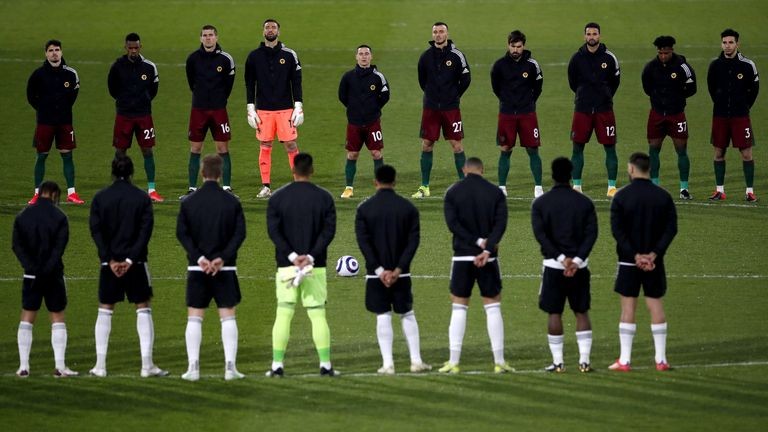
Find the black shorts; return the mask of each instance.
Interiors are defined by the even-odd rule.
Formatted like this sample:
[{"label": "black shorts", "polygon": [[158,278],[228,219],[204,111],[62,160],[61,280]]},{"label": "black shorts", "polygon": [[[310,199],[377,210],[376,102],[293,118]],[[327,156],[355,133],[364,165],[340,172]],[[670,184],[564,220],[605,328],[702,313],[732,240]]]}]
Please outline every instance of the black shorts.
[{"label": "black shorts", "polygon": [[63,274],[36,276],[34,279],[25,275],[22,285],[22,309],[30,311],[38,311],[42,304],[44,298],[46,307],[49,312],[61,312],[65,310],[67,303],[67,294]]},{"label": "black shorts", "polygon": [[101,265],[98,296],[100,304],[114,304],[122,301],[127,297],[128,301],[135,304],[147,302],[152,298],[153,294],[151,284],[151,280],[147,263],[135,262],[122,277],[118,278],[112,271],[109,265]]},{"label": "black shorts", "polygon": [[552,314],[563,314],[566,298],[570,307],[575,313],[586,313],[590,308],[591,303],[590,282],[590,272],[588,268],[579,269],[573,277],[567,277],[563,274],[563,270],[548,267],[544,267],[539,295],[539,308],[545,312]]},{"label": "black shorts", "polygon": [[472,289],[476,281],[482,297],[493,298],[500,294],[502,287],[498,260],[494,259],[481,268],[476,267],[472,261],[452,261],[450,280],[450,293],[457,297],[467,298],[471,297]]},{"label": "black shorts", "polygon": [[186,302],[188,307],[200,309],[207,309],[212,299],[214,299],[218,308],[232,308],[238,305],[241,300],[241,294],[236,271],[220,271],[214,276],[208,275],[201,271],[188,271],[187,276],[187,283]]},{"label": "black shorts", "polygon": [[667,288],[665,271],[663,262],[657,262],[654,270],[649,272],[638,269],[636,266],[618,265],[616,281],[614,291],[625,297],[639,297],[641,284],[645,296],[651,298],[660,298],[665,295]]},{"label": "black shorts", "polygon": [[373,278],[366,278],[366,294],[365,299],[366,309],[371,312],[378,314],[382,314],[393,310],[396,314],[403,314],[413,310],[413,298],[410,277],[402,277],[398,279],[396,283],[389,288],[385,287],[382,281],[377,277]]}]

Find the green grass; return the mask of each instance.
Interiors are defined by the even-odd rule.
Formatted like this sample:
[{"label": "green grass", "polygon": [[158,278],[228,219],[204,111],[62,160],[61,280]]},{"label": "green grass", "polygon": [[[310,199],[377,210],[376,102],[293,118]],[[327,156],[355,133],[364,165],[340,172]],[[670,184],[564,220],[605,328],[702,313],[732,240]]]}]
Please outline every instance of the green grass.
[{"label": "green grass", "polygon": [[[0,429],[123,430],[255,429],[302,430],[378,430],[555,429],[756,430],[765,424],[768,393],[768,327],[765,320],[768,255],[768,206],[743,204],[743,181],[737,153],[728,152],[727,203],[706,203],[713,181],[709,135],[711,104],[705,85],[708,62],[719,53],[719,32],[730,25],[742,33],[742,50],[763,72],[768,66],[768,7],[762,1],[460,1],[206,1],[196,2],[44,1],[0,2],[0,15],[6,18],[0,34],[7,43],[0,47],[0,145],[4,155],[0,197],[0,291]],[[570,154],[569,132],[573,99],[566,80],[566,62],[581,43],[582,25],[594,19],[603,26],[603,40],[620,60],[623,79],[616,98],[620,161],[644,149],[648,102],[640,86],[640,70],[656,53],[651,41],[660,34],[672,34],[698,74],[699,93],[689,100],[691,188],[696,200],[678,205],[680,232],[667,257],[670,291],[665,299],[670,328],[668,355],[676,371],[656,374],[647,312],[640,311],[631,374],[611,374],[603,370],[618,354],[618,300],[612,290],[616,258],[609,227],[602,151],[594,141],[586,147],[585,192],[596,199],[601,233],[592,255],[594,343],[592,361],[600,372],[587,376],[577,373],[573,319],[566,316],[566,373],[554,376],[538,372],[550,359],[546,341],[546,316],[536,307],[541,256],[530,229],[529,209],[533,186],[524,153],[515,149],[509,183],[509,229],[501,245],[507,357],[519,373],[494,377],[482,308],[473,300],[462,360],[463,376],[372,376],[381,363],[375,336],[375,317],[363,309],[363,279],[330,277],[328,313],[333,341],[334,365],[346,375],[332,381],[316,378],[317,363],[305,314],[296,314],[286,365],[290,377],[280,381],[262,378],[271,357],[271,328],[274,315],[274,250],[265,232],[265,203],[254,198],[259,186],[257,145],[245,120],[243,70],[245,55],[261,41],[261,21],[270,16],[282,22],[282,41],[297,51],[303,64],[306,123],[300,128],[299,147],[316,155],[316,181],[336,195],[343,189],[345,116],[336,94],[341,74],[354,66],[354,48],[363,42],[373,46],[375,62],[391,83],[392,100],[384,110],[385,160],[398,168],[400,193],[411,194],[419,182],[419,126],[421,97],[414,68],[435,20],[448,21],[453,39],[469,58],[474,80],[462,102],[467,153],[485,159],[488,179],[495,180],[497,150],[494,141],[497,102],[490,89],[489,66],[504,53],[507,32],[520,27],[545,75],[544,91],[538,106],[546,186],[552,157]],[[133,306],[121,303],[114,316],[106,379],[53,380],[49,328],[44,313],[36,321],[31,378],[16,379],[20,269],[10,250],[12,221],[32,192],[34,111],[26,104],[24,87],[29,74],[43,61],[42,42],[55,36],[63,41],[66,60],[79,71],[82,87],[75,109],[77,189],[88,202],[108,181],[114,106],[105,86],[110,63],[122,53],[123,36],[134,30],[142,36],[145,55],[159,65],[161,88],[153,108],[157,132],[158,190],[171,201],[155,206],[156,227],[149,251],[154,283],[155,359],[174,376],[161,380],[142,380]],[[234,188],[243,200],[249,230],[238,263],[244,300],[237,310],[241,338],[237,365],[249,378],[232,384],[222,381],[222,352],[215,310],[206,316],[201,357],[203,380],[192,385],[177,378],[185,368],[184,253],[175,238],[176,197],[185,190],[188,146],[186,136],[190,97],[182,66],[187,55],[198,46],[199,27],[207,22],[219,26],[221,45],[236,58],[238,76],[230,104]],[[421,328],[423,358],[436,365],[447,359],[449,235],[442,218],[442,191],[456,179],[448,145],[441,142],[436,147],[431,199],[416,203],[422,214],[422,244],[413,266],[416,314]],[[70,219],[71,239],[65,258],[70,298],[68,364],[83,374],[93,365],[98,258],[87,230],[88,207],[62,206]],[[354,240],[353,217],[359,200],[372,193],[370,158],[363,155],[359,164],[355,200],[337,203],[339,228],[328,256],[360,255]],[[768,102],[763,93],[751,113],[759,145],[753,149],[757,163],[756,193],[768,200],[767,151],[762,142]],[[674,193],[677,185],[674,153],[668,140],[662,153],[662,184]],[[395,318],[395,362],[400,371],[407,370],[407,350]],[[275,150],[273,176],[276,184],[290,180],[283,151]],[[49,157],[47,177],[63,183],[58,156]],[[135,183],[144,187],[145,177],[138,163]]]}]

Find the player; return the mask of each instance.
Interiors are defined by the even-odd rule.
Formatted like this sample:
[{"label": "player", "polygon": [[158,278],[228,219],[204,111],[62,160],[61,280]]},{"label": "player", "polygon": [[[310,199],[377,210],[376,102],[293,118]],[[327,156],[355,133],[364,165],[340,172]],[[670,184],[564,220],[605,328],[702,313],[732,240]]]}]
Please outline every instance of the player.
[{"label": "player", "polygon": [[259,167],[263,186],[256,198],[268,198],[271,194],[271,158],[272,144],[276,136],[283,145],[288,155],[289,165],[292,169],[294,159],[299,151],[296,143],[297,135],[297,127],[304,123],[302,96],[302,70],[297,54],[278,40],[280,33],[280,25],[275,19],[266,19],[263,24],[264,40],[257,49],[250,52],[245,65],[245,77],[247,108],[247,119],[250,126],[256,130],[256,137],[260,142]]},{"label": "player", "polygon": [[35,192],[28,204],[34,204],[39,196],[39,186],[45,175],[45,163],[54,140],[62,158],[64,175],[67,185],[67,196],[66,201],[78,205],[86,203],[78,196],[75,187],[75,170],[72,151],[76,148],[75,134],[73,124],[72,108],[78,96],[80,85],[78,72],[69,66],[64,59],[61,41],[53,39],[45,43],[45,60],[42,66],[32,73],[27,84],[27,100],[36,112],[36,127],[32,144],[37,153],[34,171]]},{"label": "player", "polygon": [[47,181],[40,184],[36,202],[19,213],[14,221],[12,248],[24,271],[22,287],[22,311],[17,336],[20,365],[16,373],[17,377],[26,378],[30,373],[30,364],[29,360],[33,337],[33,325],[44,298],[52,323],[51,341],[55,362],[54,377],[64,377],[77,376],[78,372],[70,370],[66,365],[65,360],[67,341],[67,331],[65,321],[65,310],[67,303],[67,295],[64,278],[62,257],[69,238],[69,230],[67,218],[61,210],[57,208],[61,191],[55,182]]},{"label": "player", "polygon": [[189,191],[179,199],[183,199],[195,191],[200,167],[200,157],[206,133],[210,130],[218,153],[223,162],[223,174],[222,181],[224,190],[234,195],[231,186],[231,159],[229,153],[229,143],[231,136],[228,114],[226,109],[228,97],[230,96],[235,76],[235,62],[231,55],[221,49],[218,43],[217,29],[212,25],[206,25],[202,27],[200,39],[201,47],[189,55],[186,62],[186,72],[188,84],[193,94],[189,126],[190,155],[189,164]]},{"label": "player", "polygon": [[389,85],[383,74],[372,63],[372,49],[367,45],[361,45],[357,48],[356,57],[357,64],[354,69],[347,72],[341,78],[338,94],[339,99],[345,107],[348,121],[346,136],[346,149],[347,153],[345,170],[346,186],[340,198],[351,198],[354,194],[354,181],[359,153],[363,145],[367,147],[373,159],[374,172],[383,165],[383,138],[381,126],[381,109],[389,100],[390,96]]},{"label": "player", "polygon": [[539,243],[544,257],[541,284],[539,295],[539,308],[548,314],[548,341],[553,361],[544,371],[557,373],[565,371],[563,350],[564,344],[562,317],[566,298],[576,318],[576,338],[579,350],[579,370],[583,373],[591,372],[590,357],[592,341],[592,331],[588,312],[591,303],[590,282],[590,272],[588,268],[588,257],[596,241],[598,232],[597,218],[594,205],[590,199],[572,189],[570,185],[572,164],[567,158],[559,157],[552,161],[552,176],[555,187],[538,199],[534,200],[532,207],[532,224],[534,235]]},{"label": "player", "polygon": [[687,98],[693,96],[697,90],[695,72],[683,56],[674,53],[675,38],[671,36],[659,36],[653,41],[657,49],[657,56],[646,65],[642,73],[643,90],[650,97],[651,105],[647,126],[647,134],[651,164],[650,175],[653,183],[659,185],[660,152],[663,140],[668,134],[671,138],[678,156],[678,165],[680,176],[680,199],[687,200],[692,199],[688,186],[690,163],[687,152],[688,132],[688,125],[684,110]]},{"label": "player", "polygon": [[376,170],[374,183],[377,190],[376,194],[359,205],[356,213],[355,226],[357,241],[366,261],[366,309],[377,315],[377,337],[383,361],[382,367],[377,370],[379,374],[394,375],[392,311],[400,315],[402,327],[409,348],[411,364],[410,368],[411,372],[417,373],[431,370],[431,365],[424,363],[421,358],[419,331],[413,308],[413,296],[411,286],[410,265],[420,242],[419,212],[408,200],[399,196],[394,190],[396,173],[392,166],[383,165]]},{"label": "player", "polygon": [[608,178],[607,196],[612,198],[616,191],[616,183],[618,167],[618,161],[616,153],[616,124],[613,109],[613,98],[620,84],[620,74],[619,63],[615,55],[607,49],[605,44],[600,43],[600,27],[598,23],[591,22],[585,25],[584,34],[585,43],[572,57],[568,66],[568,78],[570,87],[575,94],[575,106],[572,124],[571,137],[573,144],[573,150],[571,160],[574,166],[573,177],[574,190],[582,192],[582,174],[584,163],[583,151],[594,130],[598,141],[603,147],[606,157],[605,161]]},{"label": "player", "polygon": [[143,156],[148,185],[148,195],[153,202],[163,202],[164,198],[156,191],[155,178],[155,162],[152,148],[155,146],[155,129],[151,112],[151,104],[158,91],[159,77],[156,65],[141,55],[142,45],[138,33],[129,33],[125,38],[125,46],[126,54],[116,60],[111,67],[108,77],[108,86],[110,94],[116,101],[116,113],[113,137],[113,145],[116,150],[116,155],[125,155],[130,145],[134,134]]},{"label": "player", "polygon": [[617,243],[617,252],[619,260],[615,286],[615,291],[621,296],[621,317],[619,327],[620,347],[620,357],[608,367],[611,371],[631,371],[631,355],[633,339],[636,332],[635,312],[641,285],[651,317],[651,327],[655,348],[656,370],[665,371],[670,369],[666,356],[667,324],[662,301],[667,289],[664,262],[664,256],[677,232],[677,215],[673,200],[665,190],[654,185],[650,180],[650,157],[643,153],[634,153],[629,159],[628,170],[632,182],[616,194],[610,208],[612,233]]},{"label": "player", "polygon": [[470,67],[463,53],[456,48],[448,33],[448,25],[443,22],[436,22],[432,27],[432,41],[429,42],[430,46],[420,57],[418,65],[419,84],[424,93],[420,135],[422,139],[421,168],[421,187],[410,197],[418,199],[430,196],[429,184],[432,166],[434,144],[439,138],[441,129],[445,138],[451,144],[454,154],[454,161],[459,179],[464,178],[463,169],[466,158],[462,144],[464,130],[459,106],[461,97],[469,87],[471,80]]},{"label": "player", "polygon": [[450,359],[438,370],[443,373],[460,373],[459,364],[466,323],[467,312],[473,285],[477,282],[482,298],[487,320],[487,327],[494,359],[494,373],[502,373],[514,371],[504,360],[504,330],[501,309],[501,278],[498,260],[498,247],[507,225],[507,203],[501,190],[483,178],[483,162],[478,158],[472,157],[467,160],[463,170],[466,177],[449,188],[445,195],[444,212],[447,225],[453,236],[453,252],[450,287],[452,306],[452,311],[449,329]]},{"label": "player", "polygon": [[312,336],[319,358],[320,376],[333,377],[339,374],[332,366],[330,347],[330,332],[326,318],[327,283],[326,278],[327,249],[335,234],[336,226],[336,212],[332,196],[325,190],[309,181],[314,172],[312,156],[307,153],[299,153],[294,160],[294,181],[277,190],[268,201],[267,212],[267,228],[269,236],[275,245],[275,256],[277,265],[276,282],[276,296],[277,300],[276,317],[272,332],[273,350],[273,361],[266,375],[270,377],[282,377],[284,373],[284,359],[290,333],[290,328],[296,304],[300,301],[306,309],[312,326]]},{"label": "player", "polygon": [[722,53],[710,64],[707,79],[709,93],[713,101],[713,113],[711,143],[714,149],[714,164],[716,191],[708,199],[712,201],[721,201],[726,199],[724,186],[726,167],[725,154],[730,142],[741,154],[743,171],[746,185],[745,198],[747,202],[757,202],[757,197],[754,192],[754,162],[752,154],[754,139],[749,112],[757,97],[759,90],[759,76],[754,62],[739,52],[739,33],[732,29],[726,29],[721,34]]},{"label": "player", "polygon": [[106,362],[112,317],[116,303],[121,302],[127,297],[130,302],[135,304],[137,333],[139,337],[142,364],[140,377],[161,377],[170,374],[155,365],[153,361],[154,327],[150,300],[153,294],[148,263],[148,245],[154,226],[153,210],[150,197],[131,183],[134,167],[131,159],[124,155],[117,155],[112,163],[113,183],[96,194],[92,202],[89,222],[91,234],[96,246],[101,265],[98,294],[99,306],[95,329],[96,363],[89,374],[100,378],[107,376]]},{"label": "player", "polygon": [[497,141],[500,151],[498,174],[499,187],[506,197],[506,182],[510,167],[510,161],[512,150],[519,134],[521,147],[525,148],[529,158],[530,169],[534,179],[534,198],[543,195],[542,180],[542,165],[538,150],[540,143],[540,132],[536,112],[536,102],[542,91],[543,77],[539,63],[531,57],[531,52],[525,49],[526,37],[521,31],[515,30],[507,36],[507,54],[495,62],[491,70],[491,84],[494,93],[500,101],[497,132]]},{"label": "player", "polygon": [[216,303],[221,324],[221,336],[225,360],[224,380],[236,380],[246,377],[236,369],[238,342],[238,329],[236,321],[236,307],[242,299],[237,274],[237,253],[246,236],[246,224],[240,201],[220,187],[218,181],[221,177],[223,161],[219,155],[208,155],[203,159],[202,174],[205,181],[198,191],[182,202],[177,221],[177,238],[185,249],[188,260],[186,303],[188,308],[188,319],[185,335],[189,368],[182,376],[183,380],[196,381],[200,378],[199,360],[202,337],[202,324],[205,312],[213,298]]}]

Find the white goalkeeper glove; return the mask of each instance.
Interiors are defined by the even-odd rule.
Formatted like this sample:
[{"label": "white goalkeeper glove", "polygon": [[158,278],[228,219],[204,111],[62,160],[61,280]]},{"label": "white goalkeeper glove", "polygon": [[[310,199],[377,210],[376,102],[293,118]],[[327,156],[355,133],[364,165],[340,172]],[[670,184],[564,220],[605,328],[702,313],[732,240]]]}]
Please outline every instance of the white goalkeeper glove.
[{"label": "white goalkeeper glove", "polygon": [[304,119],[303,106],[302,102],[294,102],[294,109],[291,116],[291,123],[293,127],[297,127],[304,123]]},{"label": "white goalkeeper glove", "polygon": [[313,265],[308,265],[296,270],[296,274],[291,283],[292,287],[298,287],[303,279],[305,277],[311,273],[313,269]]},{"label": "white goalkeeper glove", "polygon": [[247,120],[249,125],[254,129],[258,129],[259,125],[260,125],[261,121],[256,111],[254,104],[247,104]]}]

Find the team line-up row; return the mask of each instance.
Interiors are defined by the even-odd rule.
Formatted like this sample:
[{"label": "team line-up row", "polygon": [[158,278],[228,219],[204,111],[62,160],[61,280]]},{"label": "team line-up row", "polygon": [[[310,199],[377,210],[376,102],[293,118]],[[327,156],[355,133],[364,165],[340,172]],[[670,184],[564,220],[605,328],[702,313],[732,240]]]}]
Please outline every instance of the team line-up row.
[{"label": "team line-up row", "polygon": [[[279,41],[280,24],[272,18],[263,22],[263,43],[249,54],[245,63],[246,109],[248,124],[256,130],[256,138],[260,142],[259,167],[262,187],[256,197],[267,198],[271,195],[271,151],[276,138],[285,148],[291,168],[297,152],[297,129],[304,121],[301,65],[297,53]],[[615,145],[617,130],[612,101],[620,82],[619,60],[600,40],[600,25],[593,22],[584,25],[584,45],[572,56],[568,65],[568,82],[576,98],[571,130],[574,189],[581,191],[585,144],[595,135],[605,151],[609,198],[615,194],[618,165]],[[730,143],[740,151],[746,187],[745,198],[749,203],[758,200],[754,192],[753,132],[749,112],[759,92],[759,76],[754,62],[739,53],[739,33],[729,28],[721,33],[722,52],[709,66],[706,85],[714,103],[711,136],[714,153],[715,192],[708,199],[715,201],[725,200],[725,152]],[[418,80],[424,96],[421,124],[422,151],[420,159],[421,185],[411,198],[429,197],[434,144],[442,135],[451,145],[459,179],[466,159],[462,142],[464,133],[459,100],[471,83],[471,70],[466,58],[449,37],[448,24],[439,21],[432,26],[432,40],[418,62]],[[499,100],[497,140],[500,152],[497,184],[505,194],[511,153],[518,139],[528,155],[535,186],[534,197],[543,195],[541,159],[537,151],[541,143],[535,104],[542,92],[543,76],[540,66],[525,48],[526,36],[517,29],[508,35],[506,54],[494,63],[491,72],[492,90]],[[187,57],[186,76],[193,97],[188,133],[190,143],[188,195],[196,190],[204,139],[210,130],[218,154],[223,158],[223,188],[231,193],[230,127],[227,104],[235,79],[235,60],[219,46],[217,28],[208,24],[201,29],[201,47]],[[652,103],[647,125],[652,182],[659,184],[659,155],[664,138],[669,135],[677,152],[680,183],[680,199],[692,199],[688,186],[690,162],[687,152],[688,125],[685,113],[686,99],[697,92],[695,72],[683,56],[674,53],[675,38],[661,35],[654,40],[658,55],[645,66],[641,75],[643,88]],[[68,202],[84,204],[75,189],[75,170],[71,151],[76,147],[71,111],[79,90],[78,73],[64,62],[60,40],[50,40],[45,44],[46,62],[30,76],[27,88],[28,101],[38,113],[34,141],[37,153],[34,171],[35,194],[29,203],[35,202],[45,174],[45,162],[54,141],[63,158]],[[159,76],[156,65],[142,56],[140,35],[132,32],[125,37],[126,54],[115,61],[109,70],[108,85],[111,96],[117,101],[113,141],[117,154],[125,154],[135,136],[142,152],[151,200],[164,201],[155,188],[155,131],[150,107],[158,91]],[[361,44],[356,51],[356,67],[342,75],[338,95],[347,113],[345,187],[341,198],[354,197],[354,182],[360,150],[365,146],[371,152],[375,169],[383,164],[381,110],[390,98],[388,81],[372,62],[372,48]]]},{"label": "team line-up row", "polygon": [[[276,313],[272,333],[272,362],[266,376],[282,377],[292,318],[300,301],[311,321],[313,342],[318,353],[320,376],[338,376],[331,362],[331,336],[326,316],[328,247],[336,234],[336,213],[333,196],[310,181],[314,171],[312,155],[298,153],[293,164],[294,181],[274,191],[267,205],[267,232],[275,247],[275,283]],[[214,153],[202,160],[203,185],[181,202],[175,233],[188,258],[186,289],[188,316],[185,337],[189,368],[180,378],[191,381],[199,380],[203,317],[213,299],[220,317],[226,381],[245,377],[236,368],[238,333],[235,309],[242,299],[237,274],[237,253],[246,236],[246,221],[240,201],[220,186],[224,160]],[[89,226],[101,263],[98,292],[99,307],[95,327],[96,363],[89,373],[99,378],[107,375],[106,361],[114,307],[126,298],[136,306],[143,378],[170,374],[153,363],[154,327],[150,303],[153,293],[147,263],[149,242],[154,223],[152,202],[145,192],[130,183],[134,170],[131,158],[119,154],[112,162],[113,183],[96,194],[91,204]],[[504,356],[504,329],[501,304],[502,281],[498,260],[500,244],[507,227],[508,213],[504,192],[483,177],[483,161],[470,156],[462,168],[464,177],[447,190],[444,201],[445,223],[453,236],[450,285],[452,309],[449,327],[449,358],[438,372],[458,374],[469,304],[474,285],[478,286],[486,316],[495,374],[513,371]],[[620,356],[608,369],[629,372],[633,339],[636,330],[635,311],[642,287],[651,316],[657,371],[669,370],[666,354],[667,325],[662,301],[667,289],[663,258],[677,231],[677,215],[671,195],[650,181],[650,157],[642,152],[631,155],[626,169],[632,181],[614,195],[609,214],[619,262],[614,290],[621,296]],[[591,372],[590,273],[587,262],[598,235],[596,209],[591,200],[571,187],[572,161],[561,156],[552,162],[553,188],[533,201],[530,223],[544,258],[538,307],[548,314],[548,341],[553,359],[546,372],[565,372],[562,316],[567,301],[575,316],[580,372]],[[396,171],[391,165],[381,165],[375,172],[376,193],[358,206],[355,219],[356,240],[365,260],[365,308],[376,315],[376,333],[382,358],[381,375],[394,375],[392,314],[399,314],[410,355],[410,372],[427,372],[433,368],[421,359],[419,329],[414,311],[410,266],[420,243],[420,217],[415,205],[395,192]],[[69,235],[68,219],[57,206],[61,191],[55,181],[41,183],[38,200],[17,215],[13,229],[13,249],[23,269],[22,310],[17,336],[20,362],[17,376],[28,377],[34,323],[44,300],[50,314],[56,377],[79,375],[65,365],[67,334],[64,316],[67,300],[62,259]]]}]

